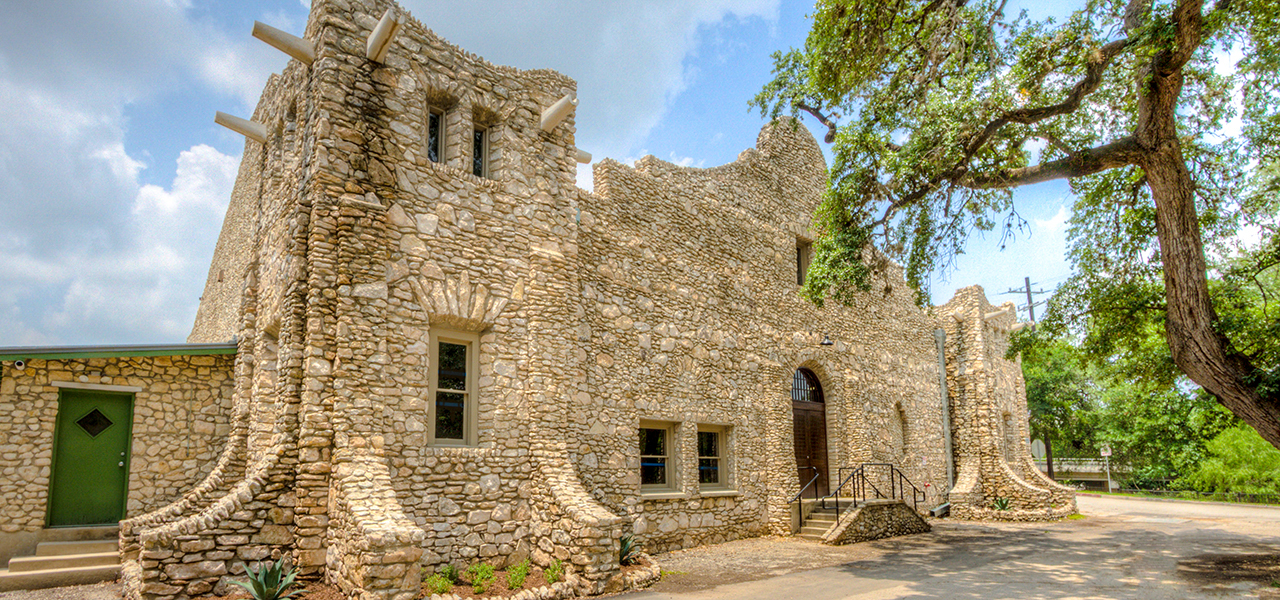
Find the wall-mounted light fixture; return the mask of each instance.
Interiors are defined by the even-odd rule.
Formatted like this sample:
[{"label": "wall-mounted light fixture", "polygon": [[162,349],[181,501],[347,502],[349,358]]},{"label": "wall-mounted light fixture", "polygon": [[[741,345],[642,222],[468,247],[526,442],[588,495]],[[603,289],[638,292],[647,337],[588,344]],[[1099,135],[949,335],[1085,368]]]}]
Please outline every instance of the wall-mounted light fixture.
[{"label": "wall-mounted light fixture", "polygon": [[827,334],[824,334],[823,340],[820,343],[820,345],[825,346],[830,346],[834,345],[834,343]]}]

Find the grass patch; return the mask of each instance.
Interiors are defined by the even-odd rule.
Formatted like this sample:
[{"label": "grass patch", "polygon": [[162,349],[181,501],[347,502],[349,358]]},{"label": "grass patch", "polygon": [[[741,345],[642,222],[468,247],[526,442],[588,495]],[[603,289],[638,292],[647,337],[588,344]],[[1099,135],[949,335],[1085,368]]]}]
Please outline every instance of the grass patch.
[{"label": "grass patch", "polygon": [[1064,519],[1069,520],[1083,520],[1087,518],[1085,515],[1078,513],[1073,514],[1069,515]]}]

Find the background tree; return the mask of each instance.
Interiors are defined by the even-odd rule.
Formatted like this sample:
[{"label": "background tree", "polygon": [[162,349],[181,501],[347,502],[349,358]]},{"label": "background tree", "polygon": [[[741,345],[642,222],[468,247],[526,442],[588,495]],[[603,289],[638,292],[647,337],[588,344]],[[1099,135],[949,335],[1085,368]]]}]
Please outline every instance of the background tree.
[{"label": "background tree", "polygon": [[[1004,0],[901,0],[886,2],[820,1],[804,49],[775,54],[775,77],[752,102],[767,115],[810,113],[830,129],[825,140],[834,144],[829,189],[815,219],[819,235],[804,292],[815,303],[831,297],[845,302],[866,286],[876,262],[865,250],[869,242],[905,263],[908,281],[925,295],[928,273],[951,262],[974,229],[1016,231],[1024,225],[1012,205],[1011,188],[1066,177],[1077,194],[1074,223],[1116,242],[1076,265],[1084,278],[1077,287],[1123,305],[1142,300],[1162,312],[1162,330],[1175,365],[1274,445],[1280,446],[1280,370],[1274,358],[1234,343],[1211,292],[1205,250],[1215,253],[1245,224],[1260,227],[1263,248],[1274,248],[1274,215],[1262,209],[1268,173],[1274,172],[1280,140],[1280,4],[1261,0],[1092,1],[1061,23],[1006,17]],[[1219,135],[1225,123],[1237,116],[1230,99],[1241,92],[1243,133],[1238,139]],[[1219,53],[1233,48],[1243,57],[1229,74],[1218,73]]]},{"label": "background tree", "polygon": [[1195,471],[1186,478],[1186,483],[1201,491],[1255,494],[1280,494],[1280,451],[1271,446],[1252,429],[1242,425],[1225,430],[1208,442],[1207,446],[1209,457],[1200,463]]},{"label": "background tree", "polygon": [[1042,343],[1029,346],[1023,352],[1023,366],[1032,438],[1044,441],[1049,476],[1054,477],[1053,460],[1054,454],[1076,456],[1075,450],[1085,450],[1085,456],[1095,456],[1096,444],[1093,439],[1096,426],[1097,408],[1094,396],[1099,392],[1087,372],[1087,367],[1079,351],[1068,342],[1061,340],[1047,340]]}]

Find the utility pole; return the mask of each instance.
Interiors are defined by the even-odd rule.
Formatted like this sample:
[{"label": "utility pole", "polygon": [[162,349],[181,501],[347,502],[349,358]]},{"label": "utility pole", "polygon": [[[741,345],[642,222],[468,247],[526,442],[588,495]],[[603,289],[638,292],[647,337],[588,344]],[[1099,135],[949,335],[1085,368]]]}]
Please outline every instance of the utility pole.
[{"label": "utility pole", "polygon": [[1033,295],[1039,295],[1047,293],[1044,289],[1034,290],[1033,291],[1029,276],[1024,277],[1024,287],[1017,289],[1012,288],[1006,291],[1005,294],[1025,294],[1027,299],[1028,319],[1031,323],[1034,330],[1035,319],[1034,307],[1039,304],[1044,304],[1044,301],[1038,303],[1033,301]]}]

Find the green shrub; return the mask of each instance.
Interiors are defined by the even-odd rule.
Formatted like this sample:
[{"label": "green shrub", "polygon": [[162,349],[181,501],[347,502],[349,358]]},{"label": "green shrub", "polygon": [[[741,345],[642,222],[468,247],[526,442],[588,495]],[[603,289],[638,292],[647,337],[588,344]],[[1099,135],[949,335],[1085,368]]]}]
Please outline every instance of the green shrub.
[{"label": "green shrub", "polygon": [[554,584],[562,580],[564,576],[564,566],[561,560],[555,558],[544,571],[544,577],[548,583]]},{"label": "green shrub", "polygon": [[459,582],[460,573],[459,569],[455,566],[451,564],[445,564],[439,568],[438,573],[447,579],[451,584],[455,585]]},{"label": "green shrub", "polygon": [[485,593],[495,580],[495,571],[492,565],[482,563],[478,563],[469,567],[466,571],[469,580],[473,588],[474,593],[479,594]]},{"label": "green shrub", "polygon": [[438,573],[430,576],[424,582],[427,589],[431,594],[442,594],[449,593],[452,589],[454,584],[443,574]]},{"label": "green shrub", "polygon": [[1199,463],[1197,469],[1183,481],[1199,491],[1218,493],[1272,494],[1280,493],[1280,452],[1248,425],[1240,425],[1224,430],[1206,444],[1210,456]]},{"label": "green shrub", "polygon": [[299,570],[295,568],[287,568],[286,560],[282,558],[278,561],[270,561],[259,563],[257,571],[241,563],[245,569],[249,582],[233,581],[231,583],[244,587],[255,600],[286,600],[307,590],[288,590],[296,585],[295,580]]},{"label": "green shrub", "polygon": [[532,566],[527,558],[519,563],[508,568],[507,573],[507,578],[508,588],[512,590],[517,590],[522,589]]},{"label": "green shrub", "polygon": [[1000,511],[1005,511],[1010,510],[1011,503],[1009,498],[1002,497],[998,497],[994,499],[993,506],[994,509]]},{"label": "green shrub", "polygon": [[641,545],[636,542],[632,533],[622,536],[620,545],[619,558],[619,565],[626,566],[634,564],[639,557],[641,549]]}]

